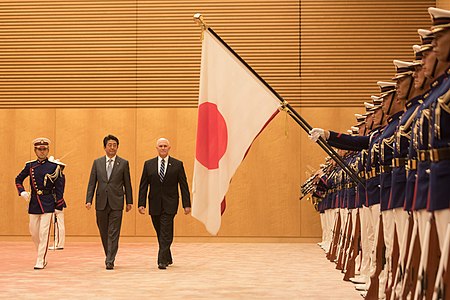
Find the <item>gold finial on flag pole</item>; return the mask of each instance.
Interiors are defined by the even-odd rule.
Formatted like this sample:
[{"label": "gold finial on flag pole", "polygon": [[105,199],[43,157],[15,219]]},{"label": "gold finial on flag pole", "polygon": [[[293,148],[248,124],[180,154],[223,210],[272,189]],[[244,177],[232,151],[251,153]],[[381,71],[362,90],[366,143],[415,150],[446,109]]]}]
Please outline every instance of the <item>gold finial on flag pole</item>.
[{"label": "gold finial on flag pole", "polygon": [[204,23],[203,16],[199,13],[195,13],[193,17],[195,23],[197,23],[201,28],[201,40],[203,40],[203,36],[204,30],[207,30],[208,26],[205,22]]}]

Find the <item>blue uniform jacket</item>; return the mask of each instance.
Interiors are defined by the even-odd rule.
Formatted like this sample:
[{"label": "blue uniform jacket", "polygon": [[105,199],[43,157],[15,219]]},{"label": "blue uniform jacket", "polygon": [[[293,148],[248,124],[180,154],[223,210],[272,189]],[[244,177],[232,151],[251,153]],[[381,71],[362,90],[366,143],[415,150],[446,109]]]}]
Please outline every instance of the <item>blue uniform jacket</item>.
[{"label": "blue uniform jacket", "polygon": [[[429,150],[429,146],[431,106],[440,96],[448,90],[447,84],[448,86],[447,74],[442,75],[431,84],[432,87],[429,93],[424,96],[424,102],[420,107],[416,116],[413,127],[413,133],[412,137],[413,141],[413,150],[419,151],[424,151]],[[430,168],[430,160],[426,158],[426,160],[418,162],[417,171],[417,175],[414,193],[413,205],[412,210],[418,210],[425,209],[427,206],[430,178],[429,172]],[[418,156],[420,157],[420,152]]]},{"label": "blue uniform jacket", "polygon": [[[432,149],[450,149],[450,69],[447,69],[446,74],[438,93],[442,95],[437,98],[431,105],[431,124],[429,134],[430,132],[430,144]],[[450,184],[450,160],[447,158],[435,162],[431,162],[430,171],[430,191],[427,206],[427,210],[432,211],[446,209],[450,208],[450,194],[448,191],[448,187]]]},{"label": "blue uniform jacket", "polygon": [[[403,110],[393,115],[388,119],[388,125],[383,129],[381,134],[379,138],[379,147],[380,151],[379,156],[381,166],[391,167],[392,163],[393,153],[393,147],[395,135],[394,134],[398,124],[400,116],[403,114]],[[380,204],[381,211],[388,210],[389,201],[391,192],[391,184],[392,174],[390,169],[389,171],[381,172],[380,177]]]},{"label": "blue uniform jacket", "polygon": [[27,162],[24,168],[15,179],[16,185],[19,195],[25,190],[23,183],[26,177],[30,177],[31,194],[28,211],[29,214],[37,214],[50,213],[54,212],[55,208],[62,209],[65,205],[63,196],[65,179],[62,173],[61,166],[46,159],[42,161],[36,160],[35,161]]},{"label": "blue uniform jacket", "polygon": [[[406,105],[406,110],[400,118],[395,134],[394,149],[394,158],[406,159],[408,155],[408,149],[410,144],[411,128],[412,122],[419,106],[423,102],[421,94],[409,101]],[[394,167],[392,171],[391,190],[391,195],[389,205],[390,209],[402,207],[405,207],[405,196],[407,176],[405,165],[401,165],[397,167]]]}]

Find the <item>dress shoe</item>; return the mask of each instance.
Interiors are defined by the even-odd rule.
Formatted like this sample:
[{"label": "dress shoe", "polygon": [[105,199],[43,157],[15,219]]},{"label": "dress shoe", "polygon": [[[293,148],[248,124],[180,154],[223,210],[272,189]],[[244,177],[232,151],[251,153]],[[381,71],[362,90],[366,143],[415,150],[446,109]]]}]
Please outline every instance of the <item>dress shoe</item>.
[{"label": "dress shoe", "polygon": [[368,278],[367,277],[363,275],[364,276],[356,276],[352,278],[350,278],[350,281],[354,283],[355,284],[365,284],[368,280]]},{"label": "dress shoe", "polygon": [[45,263],[42,265],[35,265],[34,268],[36,270],[40,270],[45,268],[47,264],[47,262],[43,262]]},{"label": "dress shoe", "polygon": [[167,266],[169,266],[173,264],[173,261],[169,261],[167,264]]},{"label": "dress shoe", "polygon": [[370,286],[366,283],[364,284],[357,284],[355,285],[355,289],[359,291],[367,291],[369,287]]},{"label": "dress shoe", "polygon": [[114,268],[114,264],[112,263],[107,263],[106,265],[106,269],[109,270],[113,270]]},{"label": "dress shoe", "polygon": [[164,263],[158,263],[158,268],[161,269],[166,269],[167,267],[168,266]]},{"label": "dress shoe", "polygon": [[52,250],[62,250],[65,248],[61,247],[57,247],[51,246],[47,249]]}]

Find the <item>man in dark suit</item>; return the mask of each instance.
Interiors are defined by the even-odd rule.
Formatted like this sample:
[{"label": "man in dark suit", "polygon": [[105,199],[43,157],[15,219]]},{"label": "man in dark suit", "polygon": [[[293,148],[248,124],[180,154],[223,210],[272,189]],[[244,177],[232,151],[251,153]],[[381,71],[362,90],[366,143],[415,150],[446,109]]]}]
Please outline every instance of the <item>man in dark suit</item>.
[{"label": "man in dark suit", "polygon": [[119,142],[118,138],[112,135],[109,135],[104,138],[103,143],[106,155],[95,160],[92,167],[86,195],[86,208],[90,210],[95,190],[96,190],[96,211],[97,223],[106,257],[105,263],[108,270],[114,269],[114,262],[118,249],[118,245],[124,205],[124,194],[126,197],[126,211],[131,211],[133,202],[131,181],[128,161],[116,155],[118,150]]},{"label": "man in dark suit", "polygon": [[[141,214],[145,214],[145,210],[148,194],[149,210],[153,225],[157,235],[159,247],[158,258],[158,269],[164,269],[173,263],[170,247],[173,241],[173,221],[178,209],[179,201],[179,197],[178,184],[180,187],[182,198],[182,203],[185,215],[191,212],[190,195],[184,167],[182,162],[168,155],[171,147],[169,141],[164,138],[160,138],[157,142],[156,148],[158,152],[158,156],[145,162],[140,182],[138,210]],[[147,192],[150,185],[150,193]]]}]

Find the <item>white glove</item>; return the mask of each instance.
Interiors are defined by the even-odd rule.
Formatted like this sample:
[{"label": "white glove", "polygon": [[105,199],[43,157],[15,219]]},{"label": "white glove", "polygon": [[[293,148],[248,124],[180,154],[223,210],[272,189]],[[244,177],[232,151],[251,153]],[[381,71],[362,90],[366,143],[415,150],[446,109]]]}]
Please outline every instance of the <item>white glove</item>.
[{"label": "white glove", "polygon": [[22,197],[28,202],[30,197],[30,193],[29,193],[25,191],[24,191],[22,192],[21,192],[20,196]]},{"label": "white glove", "polygon": [[309,131],[309,138],[314,142],[315,142],[321,137],[325,139],[325,133],[324,129],[318,128],[314,128]]}]

